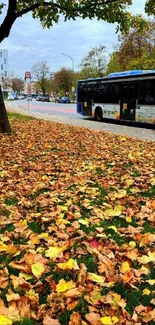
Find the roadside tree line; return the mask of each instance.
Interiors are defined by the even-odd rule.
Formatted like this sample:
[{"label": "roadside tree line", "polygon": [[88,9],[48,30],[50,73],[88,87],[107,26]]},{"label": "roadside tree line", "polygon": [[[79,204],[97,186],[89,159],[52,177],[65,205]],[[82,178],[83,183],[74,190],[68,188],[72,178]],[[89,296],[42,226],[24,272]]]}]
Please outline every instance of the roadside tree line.
[{"label": "roadside tree line", "polygon": [[51,72],[47,62],[39,62],[32,67],[32,75],[36,83],[36,91],[44,94],[49,93],[49,94],[53,93],[54,96],[60,95],[61,96],[69,95],[72,100],[73,98],[77,80],[91,78],[98,78],[103,77],[113,72],[117,72],[131,70],[146,70],[155,69],[155,20],[151,21],[147,21],[147,25],[144,30],[140,30],[139,27],[129,29],[128,33],[118,35],[118,43],[114,48],[112,53],[108,54],[105,46],[101,45],[91,48],[88,53],[81,61],[78,72],[74,72],[70,69],[62,68],[58,71],[54,73]]}]

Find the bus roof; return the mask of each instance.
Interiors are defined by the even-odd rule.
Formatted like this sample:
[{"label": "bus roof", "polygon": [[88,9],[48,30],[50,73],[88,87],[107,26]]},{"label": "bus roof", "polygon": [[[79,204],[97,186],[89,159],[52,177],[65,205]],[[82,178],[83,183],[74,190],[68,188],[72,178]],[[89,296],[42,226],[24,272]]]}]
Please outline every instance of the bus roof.
[{"label": "bus roof", "polygon": [[107,76],[100,78],[90,78],[82,80],[79,80],[79,82],[85,82],[101,80],[106,80],[104,81],[111,79],[120,79],[125,77],[126,78],[130,77],[143,76],[145,77],[147,74],[147,76],[153,74],[155,74],[155,70],[132,70],[128,71],[124,71],[120,72],[112,73]]},{"label": "bus roof", "polygon": [[112,73],[108,75],[108,78],[119,77],[124,76],[122,77],[127,76],[134,76],[138,75],[145,74],[155,73],[155,70],[129,70],[131,71],[127,71]]}]

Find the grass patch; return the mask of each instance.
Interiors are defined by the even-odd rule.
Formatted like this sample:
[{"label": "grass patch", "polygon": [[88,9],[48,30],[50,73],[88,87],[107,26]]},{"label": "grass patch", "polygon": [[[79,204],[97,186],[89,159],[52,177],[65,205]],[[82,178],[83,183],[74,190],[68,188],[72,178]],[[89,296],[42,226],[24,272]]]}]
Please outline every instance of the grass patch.
[{"label": "grass patch", "polygon": [[13,325],[41,325],[41,324],[28,318],[24,318],[23,320],[19,321],[17,321],[13,322]]},{"label": "grass patch", "polygon": [[9,118],[14,119],[18,119],[26,121],[31,120],[35,120],[35,118],[30,116],[23,115],[18,113],[11,112],[7,112],[8,118],[11,119]]},{"label": "grass patch", "polygon": [[10,197],[12,198],[8,198],[5,200],[5,204],[9,206],[14,205],[19,201],[14,197]]}]

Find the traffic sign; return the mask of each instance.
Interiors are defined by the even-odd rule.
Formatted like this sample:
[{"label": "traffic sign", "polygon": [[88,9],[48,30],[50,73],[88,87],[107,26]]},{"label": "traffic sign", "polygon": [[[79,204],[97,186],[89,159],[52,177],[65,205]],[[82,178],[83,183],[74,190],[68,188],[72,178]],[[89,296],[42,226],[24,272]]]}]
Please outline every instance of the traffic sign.
[{"label": "traffic sign", "polygon": [[25,71],[25,79],[31,79],[31,74],[28,70],[26,73]]}]

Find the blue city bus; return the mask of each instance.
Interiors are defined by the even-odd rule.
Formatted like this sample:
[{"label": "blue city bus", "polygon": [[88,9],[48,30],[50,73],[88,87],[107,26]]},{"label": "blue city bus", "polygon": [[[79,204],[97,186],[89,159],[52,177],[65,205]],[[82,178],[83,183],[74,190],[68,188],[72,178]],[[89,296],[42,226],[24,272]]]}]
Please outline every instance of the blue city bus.
[{"label": "blue city bus", "polygon": [[155,124],[155,70],[134,70],[132,71],[128,71],[109,74],[107,77],[99,78],[90,78],[86,80],[80,80],[77,84],[77,113],[86,116],[93,116],[98,122],[105,118],[108,119],[113,119],[125,121],[139,122],[151,124]]}]

